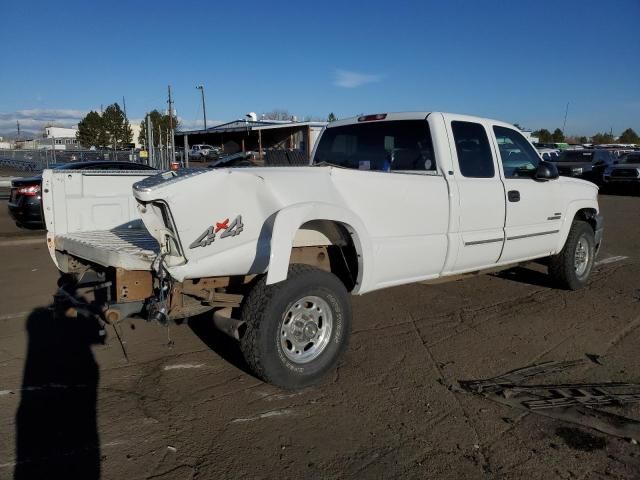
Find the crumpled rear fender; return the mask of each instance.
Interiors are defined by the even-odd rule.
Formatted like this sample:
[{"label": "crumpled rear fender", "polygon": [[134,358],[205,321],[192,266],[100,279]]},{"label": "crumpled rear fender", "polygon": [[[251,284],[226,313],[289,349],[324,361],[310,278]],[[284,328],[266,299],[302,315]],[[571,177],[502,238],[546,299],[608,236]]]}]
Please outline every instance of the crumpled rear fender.
[{"label": "crumpled rear fender", "polygon": [[274,222],[270,244],[270,255],[267,276],[267,284],[272,284],[285,280],[287,276],[292,246],[295,235],[301,226],[307,222],[314,220],[326,220],[338,222],[345,226],[352,238],[357,253],[359,262],[357,283],[352,292],[355,294],[366,291],[369,284],[369,279],[372,278],[373,262],[371,239],[363,222],[356,214],[349,210],[331,204],[319,202],[306,202],[292,205],[284,208],[277,212]]}]

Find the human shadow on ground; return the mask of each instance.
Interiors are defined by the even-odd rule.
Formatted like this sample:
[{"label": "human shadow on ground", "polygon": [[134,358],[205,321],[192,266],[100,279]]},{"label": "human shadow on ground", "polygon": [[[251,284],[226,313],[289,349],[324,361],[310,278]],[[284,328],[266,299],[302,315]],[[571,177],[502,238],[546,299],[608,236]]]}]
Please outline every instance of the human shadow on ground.
[{"label": "human shadow on ground", "polygon": [[90,346],[103,342],[98,320],[70,314],[54,314],[54,308],[38,308],[31,313],[26,322],[28,337],[27,355],[24,367],[20,402],[16,417],[16,464],[14,472],[14,479],[57,478],[91,480],[100,479],[100,443],[97,428],[97,389],[99,382],[99,369]]}]

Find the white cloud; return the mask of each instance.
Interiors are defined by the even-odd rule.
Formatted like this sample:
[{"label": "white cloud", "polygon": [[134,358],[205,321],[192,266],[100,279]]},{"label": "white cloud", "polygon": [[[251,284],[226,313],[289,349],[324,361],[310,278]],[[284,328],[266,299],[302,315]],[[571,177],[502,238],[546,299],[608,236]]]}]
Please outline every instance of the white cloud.
[{"label": "white cloud", "polygon": [[368,74],[359,72],[344,70],[337,70],[335,73],[334,85],[345,88],[355,88],[366,84],[378,82],[382,79],[382,76],[377,74]]},{"label": "white cloud", "polygon": [[11,131],[13,132],[17,130],[16,121],[20,122],[21,129],[35,131],[42,130],[45,126],[50,125],[65,127],[71,127],[76,125],[84,116],[86,112],[81,110],[67,109],[27,109],[11,112],[0,112],[0,131]]}]

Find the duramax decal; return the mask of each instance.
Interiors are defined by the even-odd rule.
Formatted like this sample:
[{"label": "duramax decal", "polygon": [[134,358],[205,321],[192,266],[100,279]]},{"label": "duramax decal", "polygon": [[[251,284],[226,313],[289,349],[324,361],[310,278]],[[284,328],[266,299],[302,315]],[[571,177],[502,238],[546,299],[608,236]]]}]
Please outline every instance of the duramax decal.
[{"label": "duramax decal", "polygon": [[217,222],[206,230],[188,247],[192,249],[199,247],[206,247],[215,241],[217,232],[218,234],[221,230],[220,238],[234,237],[240,234],[243,230],[243,225],[241,215],[239,215],[230,223],[229,217],[221,222]]}]

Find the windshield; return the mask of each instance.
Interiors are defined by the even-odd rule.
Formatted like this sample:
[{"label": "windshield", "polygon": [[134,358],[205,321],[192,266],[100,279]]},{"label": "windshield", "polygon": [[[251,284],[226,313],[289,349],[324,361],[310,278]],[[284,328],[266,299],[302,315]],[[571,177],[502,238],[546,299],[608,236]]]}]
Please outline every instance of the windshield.
[{"label": "windshield", "polygon": [[401,120],[397,121],[368,122],[327,128],[321,136],[314,158],[314,164],[327,163],[347,168],[384,171],[395,170],[426,170],[435,171],[436,167],[430,132],[427,122],[423,120]]},{"label": "windshield", "polygon": [[561,162],[580,162],[591,163],[593,159],[594,151],[576,150],[564,150],[561,154],[557,160]]}]

